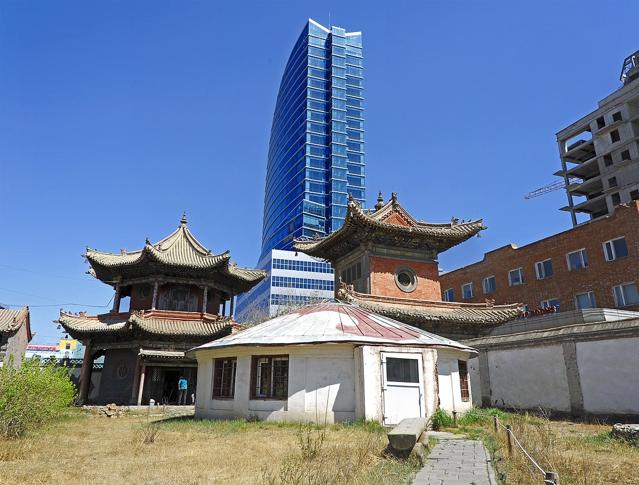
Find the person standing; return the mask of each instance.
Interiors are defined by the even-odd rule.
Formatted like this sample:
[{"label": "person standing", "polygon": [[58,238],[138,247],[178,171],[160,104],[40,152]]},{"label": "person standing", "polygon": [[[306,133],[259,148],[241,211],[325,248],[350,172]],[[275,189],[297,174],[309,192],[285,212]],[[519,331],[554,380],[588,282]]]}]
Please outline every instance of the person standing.
[{"label": "person standing", "polygon": [[187,397],[188,381],[182,376],[181,376],[178,381],[178,403],[179,405],[183,404],[186,405],[187,403]]}]

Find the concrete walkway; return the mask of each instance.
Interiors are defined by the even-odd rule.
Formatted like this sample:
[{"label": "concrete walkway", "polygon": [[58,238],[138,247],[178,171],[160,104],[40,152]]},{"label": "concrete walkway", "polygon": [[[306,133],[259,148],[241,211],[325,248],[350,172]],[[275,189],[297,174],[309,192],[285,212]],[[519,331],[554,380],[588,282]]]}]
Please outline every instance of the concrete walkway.
[{"label": "concrete walkway", "polygon": [[497,485],[489,455],[483,444],[478,440],[461,439],[447,433],[433,434],[439,441],[428,456],[426,464],[417,474],[413,483],[417,485]]}]

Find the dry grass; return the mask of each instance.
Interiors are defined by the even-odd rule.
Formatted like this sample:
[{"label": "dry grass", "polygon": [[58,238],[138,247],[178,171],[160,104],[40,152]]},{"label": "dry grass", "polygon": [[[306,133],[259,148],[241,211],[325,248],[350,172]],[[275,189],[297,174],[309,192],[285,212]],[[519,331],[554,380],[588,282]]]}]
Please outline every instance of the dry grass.
[{"label": "dry grass", "polygon": [[[383,429],[373,425],[328,426],[323,432],[314,427],[260,422],[232,421],[197,421],[190,418],[175,418],[149,425],[148,416],[128,414],[121,418],[110,419],[74,410],[64,421],[39,433],[20,440],[0,441],[0,483],[223,483],[402,483],[416,471],[417,465],[414,461],[402,462],[383,455],[387,441]],[[152,443],[146,443],[151,429],[155,430]],[[325,433],[321,443],[317,443],[319,432]],[[304,452],[303,442],[312,453]]]},{"label": "dry grass", "polygon": [[[561,485],[591,485],[608,484],[639,485],[639,449],[619,440],[610,437],[611,424],[592,424],[550,420],[542,416],[534,416],[527,414],[501,413],[501,423],[511,425],[515,435],[523,446],[544,470],[558,473]],[[480,419],[469,419],[465,424],[462,417],[458,431],[482,438],[493,455],[498,478],[509,485],[543,484],[543,477],[540,472],[532,467],[515,444],[513,458],[508,457],[506,434],[500,427],[496,436],[493,430],[492,418]]]}]

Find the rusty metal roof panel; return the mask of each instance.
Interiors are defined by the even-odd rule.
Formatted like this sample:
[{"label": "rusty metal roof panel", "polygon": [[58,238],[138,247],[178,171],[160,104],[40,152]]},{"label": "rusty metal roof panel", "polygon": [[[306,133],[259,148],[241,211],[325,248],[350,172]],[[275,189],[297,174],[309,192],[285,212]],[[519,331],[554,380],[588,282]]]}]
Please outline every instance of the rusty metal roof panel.
[{"label": "rusty metal roof panel", "polygon": [[457,342],[428,332],[356,306],[345,303],[321,303],[304,307],[295,312],[272,319],[248,329],[211,342],[193,349],[197,350],[245,346],[303,345],[325,343],[347,343],[377,345],[454,348],[475,353],[473,349]]}]

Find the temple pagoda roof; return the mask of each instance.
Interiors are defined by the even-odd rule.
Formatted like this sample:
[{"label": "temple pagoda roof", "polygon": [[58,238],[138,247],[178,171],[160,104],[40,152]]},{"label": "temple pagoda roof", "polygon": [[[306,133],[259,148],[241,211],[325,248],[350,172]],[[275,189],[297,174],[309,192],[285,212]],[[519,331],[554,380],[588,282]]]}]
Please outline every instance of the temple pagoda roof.
[{"label": "temple pagoda roof", "polygon": [[29,308],[26,306],[19,309],[10,309],[0,308],[0,333],[10,333],[12,334],[20,329],[24,324],[26,326],[28,342],[31,340],[32,336],[30,325],[30,315]]},{"label": "temple pagoda roof", "polygon": [[450,325],[476,330],[487,329],[500,325],[515,319],[521,313],[522,305],[518,303],[501,305],[495,305],[491,302],[483,303],[467,303],[436,301],[374,295],[365,294],[356,292],[350,286],[344,285],[337,292],[338,300],[350,303],[378,314],[420,327],[434,328],[432,324],[443,324],[441,328],[451,328]]},{"label": "temple pagoda roof", "polygon": [[227,317],[193,312],[182,312],[154,310],[125,313],[93,315],[67,313],[61,310],[58,321],[73,338],[81,340],[89,338],[112,340],[116,338],[125,337],[121,340],[132,340],[138,338],[163,340],[206,341],[229,334],[233,326],[237,324]]},{"label": "temple pagoda roof", "polygon": [[85,256],[91,267],[89,273],[104,282],[113,285],[121,281],[142,278],[150,276],[169,276],[217,281],[241,292],[247,291],[266,276],[265,272],[257,269],[242,268],[230,262],[230,254],[228,250],[218,254],[214,254],[197,240],[188,228],[186,216],[184,214],[176,231],[156,243],[152,243],[147,239],[143,249],[131,252],[123,251],[118,254],[98,251],[87,247]]},{"label": "temple pagoda roof", "polygon": [[375,211],[365,211],[351,198],[349,202],[345,221],[341,228],[326,237],[314,239],[295,239],[294,244],[295,249],[315,257],[333,261],[346,254],[364,243],[375,243],[404,248],[434,250],[439,253],[467,240],[485,229],[482,220],[459,223],[455,218],[450,223],[434,224],[414,219],[399,203],[396,194],[384,205],[380,195]]}]

